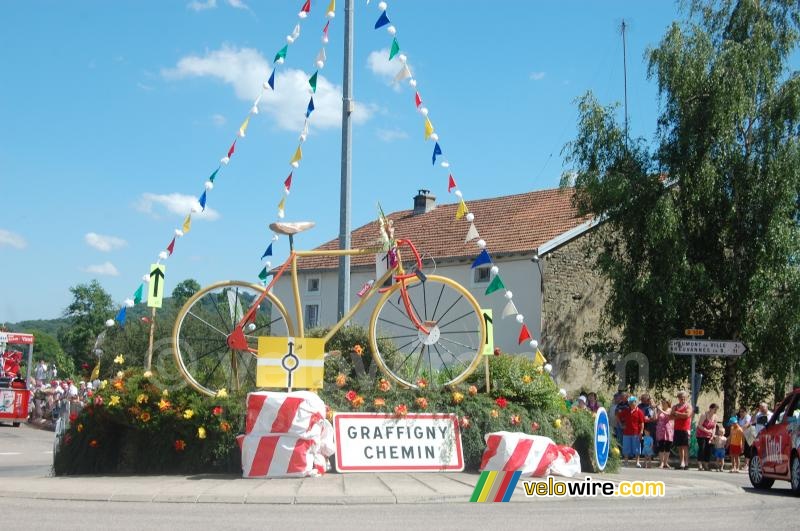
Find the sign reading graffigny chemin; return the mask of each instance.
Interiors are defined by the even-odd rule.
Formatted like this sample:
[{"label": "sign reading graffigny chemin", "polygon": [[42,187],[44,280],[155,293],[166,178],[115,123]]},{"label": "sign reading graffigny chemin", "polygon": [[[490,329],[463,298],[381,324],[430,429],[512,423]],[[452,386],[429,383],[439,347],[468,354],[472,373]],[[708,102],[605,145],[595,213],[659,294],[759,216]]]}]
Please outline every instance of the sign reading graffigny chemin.
[{"label": "sign reading graffigny chemin", "polygon": [[452,414],[411,414],[401,417],[395,415],[376,413],[338,413],[333,417],[336,436],[336,467],[338,472],[391,471],[462,471],[464,467],[460,433],[457,416]]}]

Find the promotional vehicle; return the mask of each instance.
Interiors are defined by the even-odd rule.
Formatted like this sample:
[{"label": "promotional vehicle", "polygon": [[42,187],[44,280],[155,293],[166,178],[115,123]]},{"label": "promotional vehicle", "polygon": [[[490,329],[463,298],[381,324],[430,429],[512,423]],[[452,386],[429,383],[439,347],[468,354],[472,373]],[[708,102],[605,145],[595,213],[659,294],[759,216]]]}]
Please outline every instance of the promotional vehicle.
[{"label": "promotional vehicle", "polygon": [[795,388],[779,405],[775,410],[770,420],[757,436],[752,446],[752,455],[749,468],[749,477],[752,484],[756,489],[766,489],[771,487],[775,480],[789,481],[794,495],[800,495],[800,388]]},{"label": "promotional vehicle", "polygon": [[34,336],[30,334],[15,333],[0,331],[0,422],[10,422],[15,428],[27,420],[30,398],[30,392],[27,385],[27,381],[20,373],[20,366],[23,360],[23,352],[7,348],[8,345],[27,345],[28,355],[26,368],[29,375],[32,360]]}]

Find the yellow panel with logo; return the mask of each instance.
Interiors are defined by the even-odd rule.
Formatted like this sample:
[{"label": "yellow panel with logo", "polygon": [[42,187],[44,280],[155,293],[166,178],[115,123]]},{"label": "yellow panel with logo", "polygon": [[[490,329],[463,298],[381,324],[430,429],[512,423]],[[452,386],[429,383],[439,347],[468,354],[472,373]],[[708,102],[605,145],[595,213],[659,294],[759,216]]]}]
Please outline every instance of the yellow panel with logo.
[{"label": "yellow panel with logo", "polygon": [[317,389],[322,387],[324,371],[324,353],[325,341],[321,338],[265,337],[258,337],[258,361],[256,379],[257,386],[267,388]]}]

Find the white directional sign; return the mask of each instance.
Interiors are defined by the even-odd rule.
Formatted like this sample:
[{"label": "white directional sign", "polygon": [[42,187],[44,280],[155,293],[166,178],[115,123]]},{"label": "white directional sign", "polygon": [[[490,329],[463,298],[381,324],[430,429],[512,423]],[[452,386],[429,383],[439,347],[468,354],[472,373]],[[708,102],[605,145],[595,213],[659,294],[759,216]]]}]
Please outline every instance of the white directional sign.
[{"label": "white directional sign", "polygon": [[675,339],[669,341],[669,352],[676,355],[722,356],[740,356],[747,351],[747,347],[739,341],[729,340],[701,340]]}]

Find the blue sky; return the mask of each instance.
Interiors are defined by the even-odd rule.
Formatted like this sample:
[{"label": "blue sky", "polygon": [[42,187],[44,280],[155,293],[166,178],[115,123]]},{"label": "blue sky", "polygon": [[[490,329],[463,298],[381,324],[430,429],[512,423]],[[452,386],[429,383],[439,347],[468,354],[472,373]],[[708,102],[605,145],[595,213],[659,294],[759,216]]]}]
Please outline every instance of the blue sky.
[{"label": "blue sky", "polygon": [[[167,293],[178,281],[191,277],[203,284],[226,279],[256,280],[269,231],[298,140],[309,95],[303,85],[314,70],[329,0],[314,0],[307,20],[297,18],[303,0],[241,1],[237,0],[114,2],[17,0],[2,3],[0,61],[6,73],[0,91],[0,194],[5,212],[0,218],[0,258],[3,274],[0,322],[57,317],[70,302],[69,287],[97,278],[119,303],[131,296],[171,238],[228,148],[270,72],[273,58],[298,22],[302,32],[278,69],[276,91],[265,96],[229,164],[222,168],[209,195],[204,219],[194,218],[191,232],[177,241],[174,254],[167,261]],[[679,10],[674,2],[611,1],[503,2],[436,0],[397,0],[389,3],[388,12],[452,171],[467,200],[556,187],[564,169],[560,149],[575,135],[576,97],[591,89],[604,104],[622,100],[622,45],[618,27],[623,18],[628,22],[629,103],[632,135],[652,138],[658,109],[656,86],[646,80],[645,49],[656,44]],[[357,102],[353,139],[353,227],[374,219],[376,201],[388,212],[410,208],[417,188],[431,189],[440,203],[456,201],[447,191],[447,171],[431,164],[432,142],[423,140],[423,118],[414,107],[414,92],[406,82],[391,84],[401,64],[387,61],[392,38],[385,29],[372,29],[380,14],[377,1],[355,0],[355,98]],[[338,0],[301,166],[295,171],[285,219],[317,221],[317,227],[297,239],[300,247],[310,248],[338,235],[341,133],[340,129],[344,0]],[[287,241],[276,244],[274,264],[286,257]]]}]

